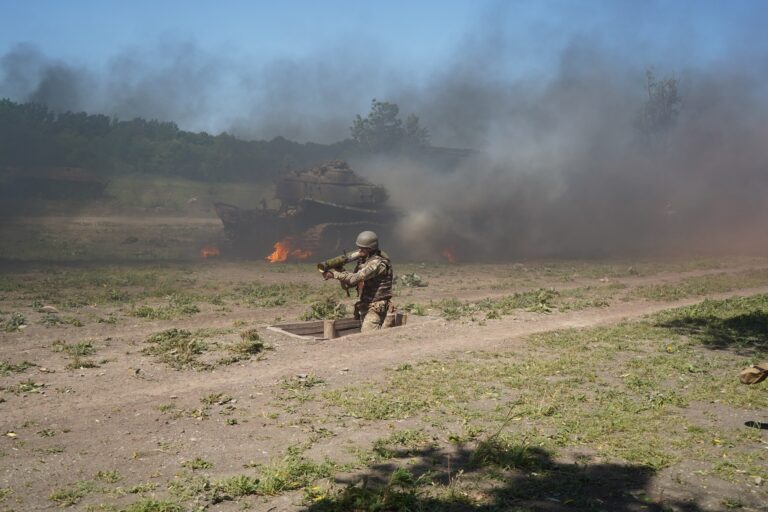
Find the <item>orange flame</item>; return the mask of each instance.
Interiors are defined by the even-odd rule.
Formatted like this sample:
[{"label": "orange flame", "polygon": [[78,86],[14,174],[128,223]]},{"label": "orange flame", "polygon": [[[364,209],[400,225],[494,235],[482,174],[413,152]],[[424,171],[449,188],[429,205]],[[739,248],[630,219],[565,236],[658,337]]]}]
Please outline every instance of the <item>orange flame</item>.
[{"label": "orange flame", "polygon": [[455,255],[451,249],[447,248],[443,250],[442,255],[446,258],[449,263],[456,263],[457,261]]},{"label": "orange flame", "polygon": [[200,249],[200,256],[205,259],[207,259],[210,257],[216,257],[220,256],[220,249],[214,246],[206,245]]},{"label": "orange flame", "polygon": [[265,259],[271,263],[284,262],[289,259],[304,260],[311,256],[312,252],[307,250],[303,250],[299,248],[293,248],[296,242],[293,237],[288,237],[280,241],[279,241],[274,244],[274,251]]}]

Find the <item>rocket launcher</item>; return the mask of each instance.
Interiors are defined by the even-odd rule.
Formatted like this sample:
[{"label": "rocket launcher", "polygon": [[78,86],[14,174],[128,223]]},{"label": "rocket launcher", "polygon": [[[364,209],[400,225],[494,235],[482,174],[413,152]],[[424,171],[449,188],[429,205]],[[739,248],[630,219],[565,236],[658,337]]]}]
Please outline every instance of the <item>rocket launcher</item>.
[{"label": "rocket launcher", "polygon": [[[317,264],[318,271],[324,274],[329,271],[332,270],[342,271],[345,264],[358,260],[362,255],[358,249],[348,254],[345,250],[342,255],[337,256],[324,261]],[[346,292],[348,297],[350,294],[349,287],[342,282],[341,285]]]},{"label": "rocket launcher", "polygon": [[341,271],[345,264],[355,261],[361,257],[360,251],[356,250],[349,254],[345,251],[342,255],[337,256],[324,261],[317,264],[318,270],[323,273],[333,270]]}]

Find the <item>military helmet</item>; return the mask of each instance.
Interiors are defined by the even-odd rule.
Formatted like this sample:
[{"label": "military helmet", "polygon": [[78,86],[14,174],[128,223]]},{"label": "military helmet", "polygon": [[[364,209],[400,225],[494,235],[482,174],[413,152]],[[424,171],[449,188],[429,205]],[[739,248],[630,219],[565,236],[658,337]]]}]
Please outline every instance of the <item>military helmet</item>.
[{"label": "military helmet", "polygon": [[372,231],[362,231],[357,237],[356,242],[356,246],[362,248],[367,248],[375,250],[378,249],[378,237],[376,233]]}]

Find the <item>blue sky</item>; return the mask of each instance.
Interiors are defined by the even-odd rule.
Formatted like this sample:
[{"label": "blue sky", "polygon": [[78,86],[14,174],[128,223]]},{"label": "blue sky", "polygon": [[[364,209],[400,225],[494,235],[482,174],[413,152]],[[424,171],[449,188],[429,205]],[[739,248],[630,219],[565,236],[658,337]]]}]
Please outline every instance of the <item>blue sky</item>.
[{"label": "blue sky", "polygon": [[[174,39],[193,41],[205,48],[228,50],[264,58],[301,56],[320,45],[341,41],[380,45],[405,62],[426,65],[444,58],[461,38],[482,28],[483,24],[499,22],[509,31],[535,41],[543,50],[559,41],[536,40],[538,29],[557,28],[565,37],[580,32],[597,31],[614,40],[656,39],[660,47],[682,32],[690,36],[702,55],[720,52],[731,42],[756,35],[749,29],[768,13],[768,2],[761,0],[741,1],[703,0],[629,1],[467,1],[285,1],[159,1],[137,0],[126,2],[89,0],[69,1],[21,1],[1,0],[3,22],[0,34],[0,49],[7,49],[18,42],[33,42],[49,55],[86,63],[98,63],[124,48],[152,41]],[[755,40],[743,43],[766,44]],[[498,14],[504,19],[493,19]]]},{"label": "blue sky", "polygon": [[[290,126],[273,126],[268,123],[252,134],[265,137],[282,130],[298,139],[311,137],[305,126],[311,123],[323,125],[313,133],[338,132],[340,123],[322,124],[331,108],[346,119],[366,108],[372,98],[406,98],[434,86],[440,77],[459,72],[492,72],[495,81],[545,80],[558,72],[564,50],[578,41],[588,41],[606,58],[640,70],[652,65],[667,74],[743,60],[746,66],[753,56],[765,56],[768,43],[761,26],[768,17],[768,0],[548,1],[238,1],[63,1],[0,1],[0,59],[26,45],[20,61],[32,59],[34,49],[41,64],[28,74],[53,65],[64,65],[78,75],[78,87],[94,90],[61,108],[81,108],[125,116],[136,115],[172,118],[186,128],[216,131],[248,123],[239,117],[247,103],[248,117],[254,112],[293,118]],[[0,94],[23,102],[31,91],[8,81],[10,59],[0,61]],[[130,90],[118,90],[108,79],[117,69],[128,70],[119,80],[129,82]],[[189,91],[183,101],[164,92],[182,86]],[[277,103],[296,105],[296,113],[274,108]],[[25,88],[34,87],[35,77],[25,74]],[[319,81],[326,81],[325,88],[312,89]],[[337,84],[329,85],[332,76],[340,77]],[[116,96],[123,103],[109,104]],[[163,112],[159,104],[172,105]]]}]

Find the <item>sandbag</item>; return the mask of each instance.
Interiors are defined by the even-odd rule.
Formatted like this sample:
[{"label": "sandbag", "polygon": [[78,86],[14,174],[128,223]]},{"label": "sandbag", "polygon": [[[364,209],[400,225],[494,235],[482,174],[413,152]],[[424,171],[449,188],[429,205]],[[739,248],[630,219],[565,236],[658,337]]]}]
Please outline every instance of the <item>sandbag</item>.
[{"label": "sandbag", "polygon": [[749,385],[758,383],[768,378],[768,361],[748,367],[741,371],[739,376],[741,383]]}]

